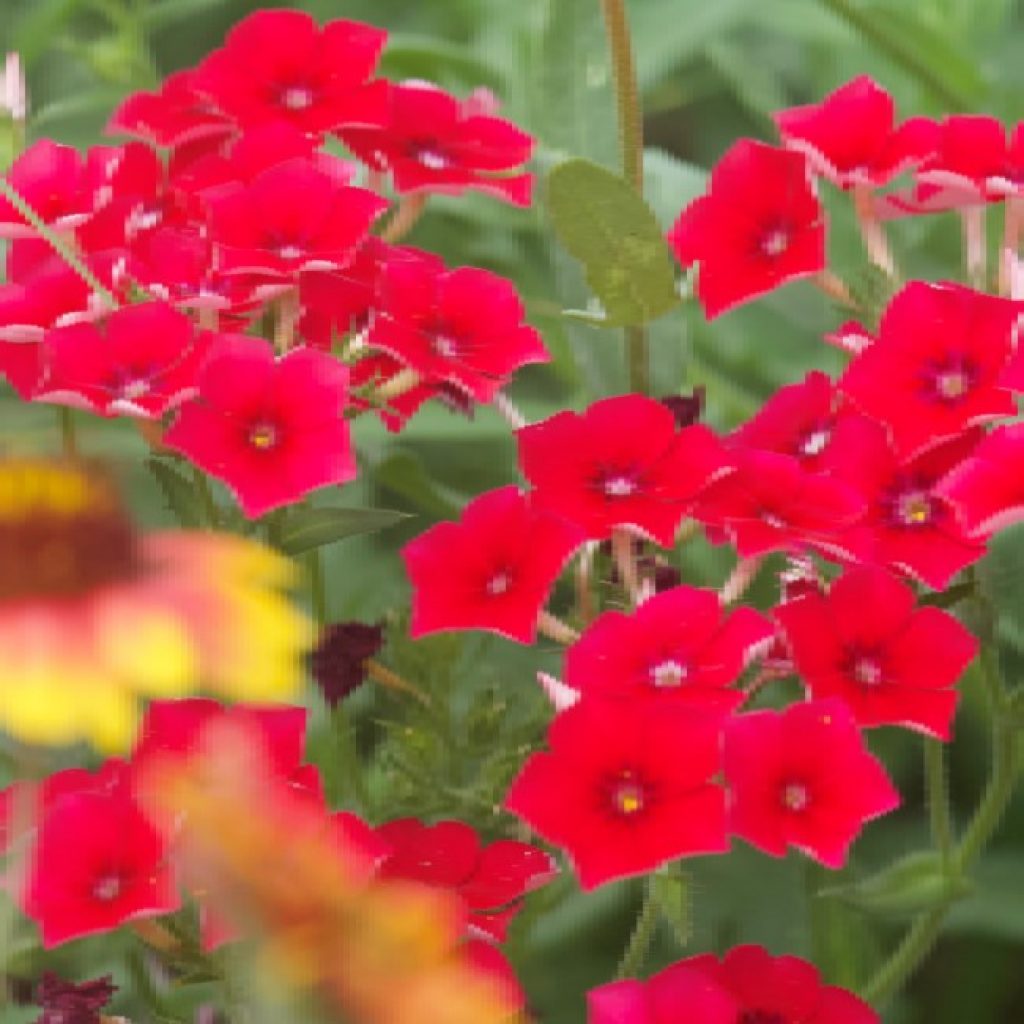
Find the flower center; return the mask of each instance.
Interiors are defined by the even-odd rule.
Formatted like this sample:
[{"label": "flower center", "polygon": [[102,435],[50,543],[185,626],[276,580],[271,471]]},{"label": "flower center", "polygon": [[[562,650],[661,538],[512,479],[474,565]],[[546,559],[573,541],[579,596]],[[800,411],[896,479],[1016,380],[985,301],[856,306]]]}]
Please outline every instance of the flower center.
[{"label": "flower center", "polygon": [[150,384],[148,380],[140,379],[129,380],[120,387],[120,397],[125,400],[130,401],[140,398],[149,393],[150,389]]},{"label": "flower center", "polygon": [[782,1015],[773,1011],[757,1010],[744,1010],[738,1019],[737,1024],[787,1024],[786,1018]]},{"label": "flower center", "polygon": [[454,341],[449,337],[445,335],[435,335],[433,339],[433,348],[436,354],[445,358],[452,358],[456,356],[458,349]]},{"label": "flower center", "polygon": [[278,247],[277,254],[280,258],[288,260],[294,260],[299,258],[303,255],[303,251],[299,246],[292,244],[289,244]]},{"label": "flower center", "polygon": [[309,108],[313,103],[313,91],[306,87],[294,86],[285,89],[280,95],[280,104],[289,110],[298,111]]},{"label": "flower center", "polygon": [[507,592],[511,583],[510,575],[504,572],[499,572],[490,578],[487,583],[485,589],[488,595],[493,596],[499,596]]},{"label": "flower center", "polygon": [[93,887],[92,893],[95,899],[102,902],[110,902],[117,898],[120,894],[122,889],[122,884],[120,878],[115,875],[108,875],[97,881]]},{"label": "flower center", "polygon": [[785,785],[782,790],[782,802],[785,808],[794,812],[800,812],[806,809],[810,802],[810,795],[806,786],[801,783],[793,782]]},{"label": "flower center", "polygon": [[449,166],[450,161],[446,155],[435,149],[429,147],[418,150],[416,158],[420,164],[430,170],[442,170]]},{"label": "flower center", "polygon": [[770,258],[775,258],[781,255],[788,248],[790,241],[789,233],[783,229],[779,228],[771,231],[765,235],[761,242],[761,248],[764,255]]},{"label": "flower center", "polygon": [[632,777],[631,773],[626,773],[613,787],[611,797],[612,807],[620,816],[631,817],[642,811],[645,805],[645,795],[644,788]]},{"label": "flower center", "polygon": [[923,526],[932,521],[935,512],[933,500],[928,493],[918,490],[912,490],[898,496],[894,505],[894,514],[898,523],[905,526]]},{"label": "flower center", "polygon": [[75,595],[133,577],[138,569],[137,539],[133,526],[125,514],[110,480],[98,467],[19,460],[0,460],[0,602]]},{"label": "flower center", "polygon": [[250,430],[248,435],[248,439],[251,446],[259,450],[268,450],[276,446],[279,440],[278,431],[272,424],[260,423],[253,426]]},{"label": "flower center", "polygon": [[636,481],[624,475],[618,475],[606,479],[604,483],[604,491],[607,497],[626,497],[635,493],[637,489]]},{"label": "flower center", "polygon": [[963,400],[975,386],[977,374],[974,366],[961,357],[954,356],[937,365],[933,364],[926,373],[926,379],[934,398],[946,404],[955,404]]},{"label": "flower center", "polygon": [[851,670],[851,674],[855,681],[867,687],[876,687],[882,682],[883,676],[882,666],[876,658],[868,656],[861,656],[854,660]]},{"label": "flower center", "polygon": [[649,672],[651,683],[658,688],[676,687],[680,685],[687,676],[687,667],[675,660],[669,659],[654,665]]},{"label": "flower center", "polygon": [[826,447],[831,439],[831,431],[827,428],[821,427],[812,431],[805,436],[798,447],[799,453],[804,456],[811,457],[819,455]]}]

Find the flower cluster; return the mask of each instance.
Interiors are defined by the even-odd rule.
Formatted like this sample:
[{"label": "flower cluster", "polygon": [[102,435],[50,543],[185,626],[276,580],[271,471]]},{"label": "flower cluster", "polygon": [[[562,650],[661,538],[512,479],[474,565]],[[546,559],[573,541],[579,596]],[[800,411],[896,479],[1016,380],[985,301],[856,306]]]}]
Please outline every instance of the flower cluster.
[{"label": "flower cluster", "polygon": [[[372,26],[337,19],[321,27],[305,12],[265,9],[245,18],[198,68],[172,74],[158,92],[131,95],[114,113],[108,130],[133,141],[94,147],[84,154],[42,138],[14,160],[0,198],[0,238],[10,239],[5,285],[0,286],[0,372],[24,399],[157,422],[145,435],[226,483],[250,518],[296,502],[316,488],[347,483],[357,474],[347,418],[373,408],[396,430],[427,400],[491,403],[521,366],[550,358],[511,283],[485,270],[446,267],[438,257],[390,242],[404,232],[428,194],[480,189],[520,206],[530,203],[532,139],[498,115],[495,97],[480,91],[464,102],[423,82],[393,83],[374,76],[387,34]],[[384,192],[389,175],[401,204],[382,236],[370,233],[390,204]],[[273,343],[245,336],[255,327],[273,322]],[[355,160],[342,159],[328,147],[347,144]]]}]

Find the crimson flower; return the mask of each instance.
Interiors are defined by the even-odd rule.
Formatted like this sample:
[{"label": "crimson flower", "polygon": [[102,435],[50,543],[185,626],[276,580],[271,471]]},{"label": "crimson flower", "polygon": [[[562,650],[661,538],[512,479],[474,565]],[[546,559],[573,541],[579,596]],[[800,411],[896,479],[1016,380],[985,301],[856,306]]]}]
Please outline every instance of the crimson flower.
[{"label": "crimson flower", "polygon": [[490,402],[518,369],[527,364],[550,361],[549,355],[537,330],[523,323],[525,311],[512,283],[487,271],[468,266],[447,272],[439,261],[428,259],[393,259],[382,270],[368,342],[374,348],[385,351],[417,372],[428,384],[449,384],[482,403]]},{"label": "crimson flower", "polygon": [[100,326],[85,323],[56,328],[46,334],[43,347],[46,369],[35,389],[34,399],[82,408],[104,415],[126,415],[156,419],[195,394],[197,373],[209,346],[210,334],[195,331],[190,319],[163,303],[146,303],[117,309]]},{"label": "crimson flower", "polygon": [[930,195],[933,189],[942,190],[963,197],[956,205],[965,205],[972,200],[976,203],[998,200],[1010,195],[1020,194],[1024,180],[1024,124],[1017,125],[1009,139],[1002,123],[996,118],[983,115],[952,115],[943,120],[935,154],[922,167],[916,176]]},{"label": "crimson flower", "polygon": [[970,426],[1015,415],[1016,405],[1003,379],[1017,340],[1024,304],[979,293],[960,285],[911,282],[891,302],[882,319],[878,339],[855,358],[840,381],[840,387],[868,414],[890,426],[899,451],[908,456],[959,433]]},{"label": "crimson flower", "polygon": [[294,349],[276,361],[271,345],[263,340],[239,336],[220,336],[198,376],[198,398],[182,407],[163,442],[233,489],[246,515],[252,518],[296,501],[316,488],[350,481],[356,474],[356,465],[350,444],[349,427],[342,413],[348,382],[348,369],[327,354],[304,348]]},{"label": "crimson flower", "polygon": [[388,122],[379,127],[346,129],[340,133],[347,145],[368,165],[378,171],[391,171],[397,193],[440,192],[459,194],[470,188],[490,192],[516,205],[527,206],[531,203],[532,174],[514,172],[531,158],[533,139],[508,121],[495,116],[472,99],[464,104],[432,83],[409,81],[391,86]]},{"label": "crimson flower", "polygon": [[911,118],[896,127],[894,102],[891,95],[868,76],[859,76],[830,94],[819,104],[797,107],[775,113],[773,117],[787,148],[803,153],[813,171],[845,190],[858,185],[877,187],[885,184],[902,172],[918,164],[938,146],[940,126],[927,118]]},{"label": "crimson flower", "polygon": [[774,626],[755,610],[741,606],[726,617],[717,592],[679,585],[649,598],[631,615],[612,610],[601,614],[566,652],[565,683],[584,694],[627,699],[652,698],[716,703],[727,697],[742,703],[743,694],[722,689],[736,680],[757,649],[774,635]]},{"label": "crimson flower", "polygon": [[548,732],[549,751],[531,755],[512,784],[504,805],[549,841],[567,849],[585,890],[614,879],[649,872],[667,861],[688,855],[723,852],[727,849],[724,790],[711,780],[721,769],[721,714],[674,704],[583,700],[557,715]]},{"label": "crimson flower", "polygon": [[525,895],[552,880],[559,871],[552,855],[528,844],[511,840],[500,840],[484,847],[473,827],[458,821],[442,821],[430,826],[412,818],[403,818],[381,825],[376,832],[391,848],[380,868],[381,877],[404,879],[454,891],[464,903],[470,928],[498,942],[505,940],[509,924],[522,907]]},{"label": "crimson flower", "polygon": [[143,815],[126,785],[104,790],[73,792],[54,802],[40,825],[32,870],[22,897],[24,912],[40,925],[44,945],[48,948],[77,937],[114,929],[129,920],[172,912],[178,908],[180,900],[171,872],[164,840]]},{"label": "crimson flower", "polygon": [[732,948],[722,959],[706,954],[679,961],[644,982],[628,980],[606,984],[588,993],[589,1024],[676,1024],[680,1010],[685,1008],[687,1024],[872,1024],[881,1024],[878,1016],[866,1003],[842,988],[824,985],[814,965],[792,956],[772,957],[763,947],[750,945]]},{"label": "crimson flower", "polygon": [[247,16],[230,31],[222,48],[209,55],[196,70],[189,84],[242,127],[274,120],[287,119],[308,133],[317,134],[348,125],[378,125],[386,122],[388,86],[384,81],[370,81],[388,34],[376,27],[342,19],[329,22],[321,28],[309,14],[292,10],[261,10]]},{"label": "crimson flower", "polygon": [[934,607],[916,608],[913,589],[876,567],[854,567],[833,583],[827,594],[810,591],[774,611],[785,632],[795,663],[813,698],[841,697],[861,726],[902,725],[948,741],[958,696],[953,686],[979,650],[976,638],[950,614]]},{"label": "crimson flower", "polygon": [[732,718],[725,731],[724,768],[730,791],[730,830],[765,852],[781,858],[790,844],[828,867],[839,868],[845,863],[847,851],[866,821],[885,814],[899,805],[900,798],[880,762],[867,749],[852,714],[843,700],[832,699],[796,704],[783,711],[756,711]]},{"label": "crimson flower", "polygon": [[[93,195],[85,163],[76,149],[40,138],[16,158],[4,175],[6,180],[47,225],[64,230],[85,222],[93,208]],[[13,238],[35,235],[35,230],[6,197],[0,195],[0,238]]]},{"label": "crimson flower", "polygon": [[1014,424],[994,431],[983,439],[970,457],[952,470],[936,487],[935,494],[951,505],[959,522],[970,537],[980,537],[1024,519],[1024,424]]},{"label": "crimson flower", "polygon": [[638,395],[625,395],[595,401],[584,413],[566,411],[517,431],[520,468],[533,487],[537,504],[579,525],[591,539],[607,539],[615,528],[629,529],[668,547],[697,495],[709,484],[730,471],[729,460],[719,440],[706,426],[696,425],[678,430],[672,412],[657,400]]},{"label": "crimson flower", "polygon": [[734,144],[712,170],[707,194],[693,201],[678,217],[667,238],[682,267],[700,263],[697,294],[709,318],[793,279],[819,272],[825,268],[825,220],[803,155],[745,139]]},{"label": "crimson flower", "polygon": [[560,572],[583,539],[578,530],[567,522],[534,507],[516,487],[508,486],[482,494],[466,506],[459,521],[436,524],[403,548],[402,554],[413,588],[411,633],[414,637],[445,630],[482,629],[495,632],[522,643],[532,643],[536,636],[537,618]]},{"label": "crimson flower", "polygon": [[742,557],[752,557],[782,550],[798,551],[806,547],[818,549],[833,557],[850,555],[849,528],[865,513],[864,499],[847,484],[827,474],[808,472],[797,458],[768,451],[740,449],[731,452],[737,471],[712,485],[698,500],[693,512],[694,517],[705,524],[714,539],[729,537]]},{"label": "crimson flower", "polygon": [[329,270],[344,266],[367,236],[372,223],[386,208],[388,202],[370,191],[340,184],[334,175],[301,158],[283,162],[257,175],[249,182],[227,184],[206,194],[210,218],[210,235],[218,252],[220,270],[232,273],[275,273],[288,276],[311,270]]},{"label": "crimson flower", "polygon": [[941,491],[945,478],[972,456],[983,436],[978,427],[909,458],[898,457],[882,425],[872,422],[873,432],[862,431],[857,444],[846,447],[841,470],[844,479],[868,500],[866,515],[850,532],[850,545],[857,561],[886,566],[911,576],[936,589],[943,589],[957,573],[983,556],[986,549],[986,537],[969,536]]}]

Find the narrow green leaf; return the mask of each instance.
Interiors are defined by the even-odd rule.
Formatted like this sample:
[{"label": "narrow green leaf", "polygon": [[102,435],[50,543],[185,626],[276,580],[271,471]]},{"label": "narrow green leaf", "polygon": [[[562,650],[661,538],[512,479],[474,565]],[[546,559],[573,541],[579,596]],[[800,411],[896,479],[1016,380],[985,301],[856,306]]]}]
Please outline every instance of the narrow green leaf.
[{"label": "narrow green leaf", "polygon": [[280,532],[278,544],[285,553],[294,555],[316,549],[354,535],[382,530],[406,518],[406,513],[386,509],[364,508],[321,507],[317,508],[297,508],[291,510]]},{"label": "narrow green leaf", "polygon": [[373,470],[374,480],[379,487],[403,498],[419,511],[437,518],[454,518],[458,513],[459,505],[444,494],[426,472],[421,462],[409,452],[396,452],[378,463]]},{"label": "narrow green leaf", "polygon": [[156,480],[164,497],[167,507],[181,526],[192,528],[203,526],[205,522],[202,503],[191,482],[183,475],[166,462],[155,458],[149,458],[146,463],[147,468]]},{"label": "narrow green leaf", "polygon": [[588,161],[575,159],[557,166],[547,180],[547,201],[554,228],[565,248],[584,264],[588,283],[604,308],[604,326],[621,326],[645,323],[663,315],[679,303],[670,254],[660,226],[651,208],[622,178]]}]

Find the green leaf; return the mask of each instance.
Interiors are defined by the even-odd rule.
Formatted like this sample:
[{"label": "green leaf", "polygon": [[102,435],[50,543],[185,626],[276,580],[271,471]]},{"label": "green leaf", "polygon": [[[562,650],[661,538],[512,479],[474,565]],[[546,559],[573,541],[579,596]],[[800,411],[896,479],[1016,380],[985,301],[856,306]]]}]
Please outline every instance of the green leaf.
[{"label": "green leaf", "polygon": [[427,474],[421,462],[409,452],[397,452],[378,462],[373,471],[373,477],[379,487],[403,498],[413,507],[426,514],[438,518],[454,518],[458,515],[459,503],[449,498]]},{"label": "green leaf", "polygon": [[222,6],[224,0],[156,0],[143,9],[141,19],[148,30],[153,31],[164,28],[177,22],[195,19],[211,9]]},{"label": "green leaf", "polygon": [[406,518],[406,513],[386,509],[364,508],[320,507],[291,509],[281,529],[278,544],[285,553],[294,555],[319,548],[354,535],[382,530]]},{"label": "green leaf", "polygon": [[834,897],[849,905],[873,915],[885,917],[904,918],[966,896],[972,891],[971,883],[966,879],[949,874],[940,855],[934,851],[920,851],[908,855],[874,875],[854,883],[822,890],[818,895]]},{"label": "green leaf", "polygon": [[165,461],[155,458],[149,458],[146,463],[147,468],[156,480],[164,497],[167,507],[181,526],[193,528],[202,526],[206,523],[201,501],[190,481]]},{"label": "green leaf", "polygon": [[547,201],[554,228],[565,248],[584,264],[588,283],[604,308],[603,326],[620,326],[644,323],[662,316],[680,303],[668,247],[653,211],[625,180],[589,161],[574,159],[557,166],[547,180]]}]

